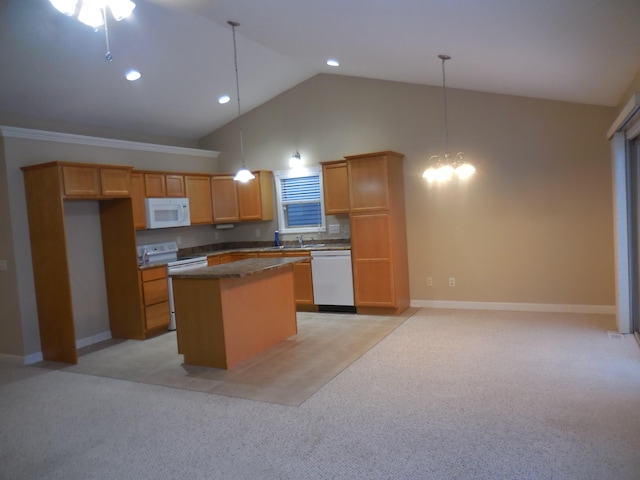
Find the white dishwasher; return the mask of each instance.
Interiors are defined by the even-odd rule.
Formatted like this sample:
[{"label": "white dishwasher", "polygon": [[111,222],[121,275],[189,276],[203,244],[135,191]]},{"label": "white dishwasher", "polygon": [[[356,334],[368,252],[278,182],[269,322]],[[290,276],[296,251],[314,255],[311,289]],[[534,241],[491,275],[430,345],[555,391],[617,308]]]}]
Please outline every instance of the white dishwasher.
[{"label": "white dishwasher", "polygon": [[339,250],[314,250],[310,252],[312,260],[312,276],[314,299],[314,303],[318,306],[320,311],[342,311],[355,312],[353,282],[351,258],[351,251],[347,249]]}]

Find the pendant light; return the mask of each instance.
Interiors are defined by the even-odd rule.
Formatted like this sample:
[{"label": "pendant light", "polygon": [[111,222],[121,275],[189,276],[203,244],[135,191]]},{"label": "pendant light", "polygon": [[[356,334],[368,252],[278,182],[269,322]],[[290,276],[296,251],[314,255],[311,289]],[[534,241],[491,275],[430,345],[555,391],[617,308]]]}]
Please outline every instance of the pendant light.
[{"label": "pendant light", "polygon": [[452,177],[456,176],[460,179],[465,179],[471,177],[476,171],[472,164],[467,161],[463,152],[459,152],[454,156],[449,153],[448,124],[447,98],[445,68],[445,62],[452,58],[448,55],[438,55],[442,62],[443,93],[444,101],[445,148],[445,152],[443,156],[434,155],[430,157],[428,168],[424,171],[423,176],[430,183],[435,181],[441,183],[449,181]]},{"label": "pendant light", "polygon": [[297,150],[290,156],[289,163],[290,168],[298,168],[302,166],[302,161],[300,153]]},{"label": "pendant light", "polygon": [[237,50],[236,41],[235,28],[239,26],[239,22],[231,21],[226,22],[232,26],[235,72],[237,96],[238,114],[240,137],[240,147],[242,167],[235,175],[234,180],[245,183],[252,179],[256,178],[246,167],[244,161],[243,132],[240,96],[238,71]]}]

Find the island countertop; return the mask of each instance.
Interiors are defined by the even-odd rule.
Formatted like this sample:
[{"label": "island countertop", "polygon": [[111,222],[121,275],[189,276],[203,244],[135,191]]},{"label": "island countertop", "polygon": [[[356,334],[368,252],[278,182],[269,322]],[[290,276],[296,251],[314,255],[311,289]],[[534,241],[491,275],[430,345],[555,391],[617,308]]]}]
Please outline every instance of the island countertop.
[{"label": "island countertop", "polygon": [[241,278],[246,276],[253,275],[269,270],[281,268],[291,264],[301,262],[309,259],[309,257],[304,257],[253,258],[217,265],[204,267],[175,273],[170,275],[173,278],[183,278],[187,279],[200,278],[218,279],[225,278]]}]

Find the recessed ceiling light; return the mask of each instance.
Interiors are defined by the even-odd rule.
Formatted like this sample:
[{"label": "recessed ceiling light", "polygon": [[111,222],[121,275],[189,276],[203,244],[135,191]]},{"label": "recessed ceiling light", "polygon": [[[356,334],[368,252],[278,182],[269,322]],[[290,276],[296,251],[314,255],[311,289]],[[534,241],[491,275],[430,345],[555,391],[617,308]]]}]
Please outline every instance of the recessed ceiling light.
[{"label": "recessed ceiling light", "polygon": [[334,59],[330,59],[326,62],[328,66],[337,67],[340,65],[338,61]]},{"label": "recessed ceiling light", "polygon": [[227,95],[223,95],[218,98],[218,103],[221,104],[225,104],[229,102],[230,101],[230,97]]},{"label": "recessed ceiling light", "polygon": [[135,70],[131,70],[126,73],[126,79],[129,81],[135,81],[141,78],[141,74],[139,71]]}]

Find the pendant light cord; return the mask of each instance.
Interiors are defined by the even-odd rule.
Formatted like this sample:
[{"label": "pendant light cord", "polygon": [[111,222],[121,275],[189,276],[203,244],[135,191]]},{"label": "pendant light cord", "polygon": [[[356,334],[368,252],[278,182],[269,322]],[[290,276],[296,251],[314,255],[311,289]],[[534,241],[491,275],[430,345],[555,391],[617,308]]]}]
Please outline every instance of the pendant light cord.
[{"label": "pendant light cord", "polygon": [[445,65],[445,61],[451,58],[447,55],[439,55],[442,61],[442,69],[443,87],[444,109],[445,136],[445,153],[448,154],[449,152],[448,120],[447,95],[446,86]]},{"label": "pendant light cord", "polygon": [[113,61],[113,57],[110,51],[109,35],[108,30],[108,22],[106,12],[106,7],[105,5],[102,9],[102,13],[104,20],[105,42],[106,40],[106,50],[105,59],[109,62]]},{"label": "pendant light cord", "polygon": [[241,105],[240,96],[239,81],[236,40],[235,29],[240,24],[232,21],[227,21],[232,27],[233,38],[234,58],[235,70],[236,84],[237,98],[238,116],[240,135],[240,144],[242,167],[245,168],[244,163],[243,133],[243,128],[241,112]]}]

